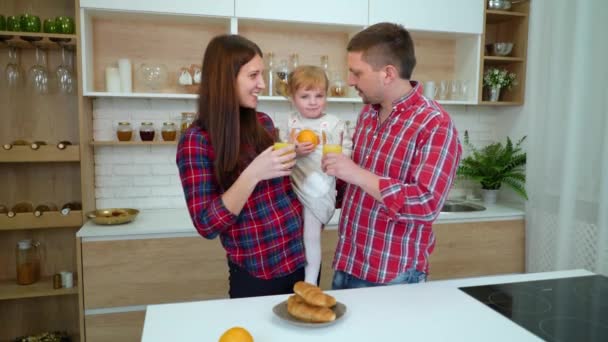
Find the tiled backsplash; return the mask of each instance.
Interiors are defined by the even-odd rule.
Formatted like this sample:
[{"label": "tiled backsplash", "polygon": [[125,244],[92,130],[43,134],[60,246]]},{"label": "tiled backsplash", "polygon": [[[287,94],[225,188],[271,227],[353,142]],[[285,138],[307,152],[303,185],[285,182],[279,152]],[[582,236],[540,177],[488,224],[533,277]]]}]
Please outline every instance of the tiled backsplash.
[{"label": "tiled backsplash", "polygon": [[[133,207],[141,209],[168,208],[177,208],[186,207],[175,161],[175,145],[162,146],[96,146],[95,151],[95,184],[97,207]],[[174,121],[178,123],[182,112],[195,111],[196,101],[189,100],[105,99],[96,99],[94,103],[94,139],[99,140],[114,140],[117,123],[121,121],[130,121],[136,131],[142,121],[152,121],[158,131],[164,121]],[[445,107],[455,120],[461,139],[465,129],[469,131],[471,141],[478,146],[494,141],[496,135],[497,110],[491,108],[456,106]],[[262,102],[258,109],[269,114],[275,121],[284,119],[292,110],[288,102]],[[338,103],[330,103],[327,111],[346,120],[355,121],[361,105]],[[135,134],[135,139],[139,140],[139,136]]]}]

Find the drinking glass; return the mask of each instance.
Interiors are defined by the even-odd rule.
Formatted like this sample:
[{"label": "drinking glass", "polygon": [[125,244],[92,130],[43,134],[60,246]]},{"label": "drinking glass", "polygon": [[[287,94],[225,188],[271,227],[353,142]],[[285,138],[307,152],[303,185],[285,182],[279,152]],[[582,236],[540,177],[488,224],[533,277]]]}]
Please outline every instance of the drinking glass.
[{"label": "drinking glass", "polygon": [[5,75],[7,84],[9,88],[15,88],[19,87],[22,81],[23,77],[23,73],[24,73],[19,64],[19,56],[17,48],[12,45],[9,49],[9,55],[8,62],[5,69]]},{"label": "drinking glass", "polygon": [[322,154],[324,155],[328,153],[333,153],[342,154],[342,149],[343,137],[345,129],[344,130],[344,125],[340,125],[333,131],[325,129],[322,129],[322,144],[323,142]]},{"label": "drinking glass", "polygon": [[295,135],[296,133],[294,129],[293,133],[289,128],[288,124],[286,122],[278,126],[275,129],[275,136],[274,151],[288,146],[295,146]]},{"label": "drinking glass", "polygon": [[58,67],[56,71],[56,75],[58,82],[59,89],[60,93],[67,94],[73,93],[74,87],[74,80],[72,74],[72,54],[64,47],[62,47],[61,55],[62,57],[62,62]]},{"label": "drinking glass", "polygon": [[448,96],[449,92],[449,81],[447,80],[441,80],[439,86],[439,99],[442,100],[446,100]]},{"label": "drinking glass", "polygon": [[46,60],[46,53],[42,48],[37,47],[35,51],[36,59],[36,64],[32,66],[29,70],[28,75],[28,83],[33,91],[39,94],[48,94],[48,76]]},{"label": "drinking glass", "polygon": [[454,100],[461,100],[461,81],[459,80],[452,80],[450,84],[451,99]]}]

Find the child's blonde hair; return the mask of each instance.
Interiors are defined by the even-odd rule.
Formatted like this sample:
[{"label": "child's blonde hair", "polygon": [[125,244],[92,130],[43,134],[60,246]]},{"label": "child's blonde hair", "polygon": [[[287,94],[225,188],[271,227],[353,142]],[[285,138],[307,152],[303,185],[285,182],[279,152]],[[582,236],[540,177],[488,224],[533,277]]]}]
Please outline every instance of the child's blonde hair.
[{"label": "child's blonde hair", "polygon": [[306,90],[315,89],[324,89],[327,94],[329,83],[327,76],[322,68],[311,65],[302,65],[293,70],[290,74],[288,79],[287,90],[288,96],[293,96],[297,90],[302,88]]}]

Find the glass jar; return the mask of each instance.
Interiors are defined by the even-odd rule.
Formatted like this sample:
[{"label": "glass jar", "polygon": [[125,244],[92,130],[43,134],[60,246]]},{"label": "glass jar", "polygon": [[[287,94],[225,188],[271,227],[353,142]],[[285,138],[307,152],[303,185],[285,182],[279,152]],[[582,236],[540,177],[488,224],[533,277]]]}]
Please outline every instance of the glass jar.
[{"label": "glass jar", "polygon": [[155,131],[154,126],[152,122],[142,122],[139,129],[139,134],[142,142],[143,141],[153,141],[154,139]]},{"label": "glass jar", "polygon": [[346,96],[347,88],[346,84],[343,80],[339,79],[333,81],[330,87],[330,95],[333,97],[342,97]]},{"label": "glass jar", "polygon": [[37,282],[40,278],[40,264],[39,243],[28,239],[29,240],[22,240],[18,241],[16,251],[16,266],[17,284],[22,285],[28,285]]},{"label": "glass jar", "polygon": [[175,141],[177,133],[175,124],[172,122],[164,122],[161,131],[161,133],[163,141]]},{"label": "glass jar", "polygon": [[119,141],[130,141],[132,138],[132,128],[130,123],[128,122],[120,122],[118,123],[117,132],[117,137]]},{"label": "glass jar", "polygon": [[196,117],[196,113],[190,112],[184,112],[180,114],[182,115],[181,120],[180,132],[183,134],[192,124],[195,121]]}]

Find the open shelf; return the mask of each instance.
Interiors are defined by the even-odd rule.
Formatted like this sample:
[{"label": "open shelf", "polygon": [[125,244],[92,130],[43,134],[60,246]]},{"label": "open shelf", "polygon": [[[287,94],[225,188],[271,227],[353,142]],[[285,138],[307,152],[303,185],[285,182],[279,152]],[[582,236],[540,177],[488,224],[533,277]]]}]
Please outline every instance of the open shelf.
[{"label": "open shelf", "polygon": [[78,287],[54,289],[53,284],[52,277],[43,277],[37,282],[30,285],[18,285],[15,279],[5,280],[0,280],[0,300],[42,297],[52,296],[73,295],[78,294]]},{"label": "open shelf", "polygon": [[523,102],[519,101],[500,101],[496,102],[486,101],[482,101],[481,100],[480,105],[487,106],[518,106],[523,105]]},{"label": "open shelf", "polygon": [[92,141],[90,144],[94,146],[141,146],[158,145],[162,146],[173,145],[177,145],[177,140],[175,141],[128,141],[124,142],[118,141]]},{"label": "open shelf", "polygon": [[[3,45],[13,46],[24,49],[39,47],[47,49],[58,49],[64,46],[76,47],[77,43],[76,41],[77,37],[75,34],[56,34],[37,32],[22,32],[0,31],[0,36],[6,36],[11,38],[0,40],[0,44]],[[27,37],[37,38],[37,37],[41,39],[33,41]]]},{"label": "open shelf", "polygon": [[511,11],[495,10],[486,10],[486,24],[493,24],[500,23],[506,21],[518,19],[527,17],[529,15],[524,12]]},{"label": "open shelf", "polygon": [[79,145],[70,145],[62,150],[53,145],[44,145],[33,151],[30,146],[13,146],[10,150],[0,149],[0,163],[10,163],[33,162],[77,162],[80,160]]},{"label": "open shelf", "polygon": [[83,95],[87,97],[100,98],[122,98],[155,99],[188,99],[195,100],[198,98],[198,94],[172,93],[127,93],[104,92],[87,92]]},{"label": "open shelf", "polygon": [[0,231],[17,230],[42,229],[49,228],[78,227],[83,225],[82,212],[78,210],[74,210],[67,215],[63,215],[57,211],[45,212],[40,217],[36,217],[33,213],[19,213],[11,218],[6,215],[0,215]]},{"label": "open shelf", "polygon": [[484,61],[486,61],[488,65],[489,64],[501,64],[514,63],[525,62],[524,58],[518,57],[514,57],[494,56],[484,56]]}]

